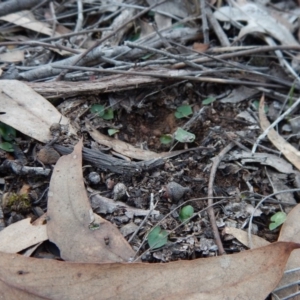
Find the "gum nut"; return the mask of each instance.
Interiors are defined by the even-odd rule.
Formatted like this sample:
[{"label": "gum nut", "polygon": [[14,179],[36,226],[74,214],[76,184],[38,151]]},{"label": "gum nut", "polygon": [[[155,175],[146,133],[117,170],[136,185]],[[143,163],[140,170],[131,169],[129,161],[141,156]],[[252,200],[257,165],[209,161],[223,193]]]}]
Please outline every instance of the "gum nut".
[{"label": "gum nut", "polygon": [[172,201],[177,203],[184,195],[185,193],[190,191],[190,188],[181,186],[181,185],[175,182],[169,182],[165,188],[165,193],[166,197],[170,199]]},{"label": "gum nut", "polygon": [[48,146],[43,146],[45,147],[41,148],[37,154],[37,159],[44,164],[54,164],[57,162],[60,157],[59,153],[53,148]]},{"label": "gum nut", "polygon": [[115,184],[115,181],[113,179],[109,178],[106,180],[106,185],[108,190],[112,190]]},{"label": "gum nut", "polygon": [[93,184],[98,184],[100,181],[100,175],[96,172],[90,172],[88,176],[89,181]]},{"label": "gum nut", "polygon": [[50,131],[52,135],[53,136],[55,137],[60,135],[61,133],[61,125],[58,123],[53,123],[50,127]]},{"label": "gum nut", "polygon": [[122,183],[118,183],[114,186],[113,191],[114,198],[113,198],[116,202],[116,200],[120,200],[124,198],[126,195],[127,197],[127,190],[126,186]]}]

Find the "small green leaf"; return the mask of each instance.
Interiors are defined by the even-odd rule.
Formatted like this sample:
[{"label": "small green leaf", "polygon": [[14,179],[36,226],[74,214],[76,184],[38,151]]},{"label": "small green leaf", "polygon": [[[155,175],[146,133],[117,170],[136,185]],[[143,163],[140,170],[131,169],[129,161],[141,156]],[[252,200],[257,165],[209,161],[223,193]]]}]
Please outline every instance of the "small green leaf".
[{"label": "small green leaf", "polygon": [[16,130],[12,127],[2,122],[0,122],[0,136],[2,136],[4,140],[9,141],[13,141],[15,139],[16,135]]},{"label": "small green leaf", "polygon": [[191,217],[192,217],[193,213],[194,213],[194,209],[191,205],[187,205],[187,206],[182,207],[181,211],[180,209],[179,217],[182,222],[183,222]]},{"label": "small green leaf", "polygon": [[183,105],[179,107],[178,107],[176,112],[175,113],[175,117],[179,119],[182,118],[186,117],[192,114],[192,109],[190,105]]},{"label": "small green leaf", "polygon": [[150,10],[147,14],[149,17],[154,17],[155,16],[155,12]]},{"label": "small green leaf", "polygon": [[14,152],[14,149],[12,144],[8,142],[3,142],[1,143],[0,144],[0,149],[1,149],[8,152]]},{"label": "small green leaf", "polygon": [[[254,100],[252,103],[254,106],[257,111],[259,108],[259,101],[258,100]],[[265,103],[264,110],[264,111],[267,115],[268,111],[268,107]]]},{"label": "small green leaf", "polygon": [[171,143],[173,139],[171,135],[165,134],[164,136],[163,134],[160,138],[160,142],[163,144],[167,144]]},{"label": "small green leaf", "polygon": [[93,104],[90,109],[91,112],[96,114],[100,117],[106,120],[110,120],[114,118],[114,113],[112,109],[113,108],[105,108],[105,106],[103,105],[97,104]]},{"label": "small green leaf", "polygon": [[187,131],[179,127],[174,134],[174,138],[178,141],[184,143],[190,143],[194,141],[195,140],[195,136],[194,134]]},{"label": "small green leaf", "polygon": [[108,133],[110,137],[111,136],[117,133],[118,132],[120,131],[117,129],[108,129]]},{"label": "small green leaf", "polygon": [[209,97],[205,99],[202,101],[203,106],[204,105],[208,105],[214,102],[215,100],[216,102],[216,98],[214,97]]},{"label": "small green leaf", "polygon": [[149,54],[147,54],[141,57],[142,60],[147,60],[154,55],[151,53]]},{"label": "small green leaf", "polygon": [[162,230],[160,226],[155,226],[150,232],[147,238],[150,248],[153,249],[159,248],[163,246],[167,243],[167,238],[168,232],[167,234],[166,230]]},{"label": "small green leaf", "polygon": [[177,23],[171,27],[174,29],[180,28],[184,28],[186,25],[181,23]]},{"label": "small green leaf", "polygon": [[101,117],[103,117],[103,116],[105,113],[105,106],[103,105],[97,104],[93,104],[90,109],[91,112],[96,114]]},{"label": "small green leaf", "polygon": [[112,109],[113,108],[110,108],[106,109],[103,116],[101,117],[105,120],[110,120],[114,118],[114,113]]},{"label": "small green leaf", "polygon": [[92,230],[96,230],[100,229],[100,224],[94,223],[90,223],[89,225],[89,229]]},{"label": "small green leaf", "polygon": [[273,230],[278,227],[284,223],[287,217],[286,213],[282,212],[278,212],[276,213],[271,217],[271,221],[272,221],[269,225],[269,229],[272,230]]}]

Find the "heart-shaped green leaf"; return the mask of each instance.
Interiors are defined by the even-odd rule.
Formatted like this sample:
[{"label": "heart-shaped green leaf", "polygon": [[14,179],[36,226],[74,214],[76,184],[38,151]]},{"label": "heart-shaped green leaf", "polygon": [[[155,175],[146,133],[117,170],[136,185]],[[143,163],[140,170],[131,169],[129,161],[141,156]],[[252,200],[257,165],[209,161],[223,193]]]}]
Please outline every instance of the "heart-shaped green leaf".
[{"label": "heart-shaped green leaf", "polygon": [[191,205],[187,205],[187,206],[182,207],[181,211],[180,209],[179,217],[182,222],[183,222],[191,217],[192,217],[193,213],[194,213],[194,209]]},{"label": "heart-shaped green leaf", "polygon": [[0,144],[0,149],[1,149],[8,152],[14,152],[14,149],[12,144],[8,142],[3,142],[1,143]]},{"label": "heart-shaped green leaf", "polygon": [[163,246],[167,243],[167,236],[168,234],[166,230],[162,230],[160,226],[157,226],[153,228],[148,235],[147,240],[148,238],[148,243],[151,249],[154,249],[159,248]]},{"label": "heart-shaped green leaf", "polygon": [[105,120],[110,120],[114,118],[114,113],[112,109],[113,108],[107,108],[104,112],[103,116],[101,117]]},{"label": "heart-shaped green leaf", "polygon": [[179,119],[182,118],[186,117],[192,114],[192,109],[190,105],[183,105],[179,107],[178,107],[176,112],[175,113],[175,117]]},{"label": "heart-shaped green leaf", "polygon": [[204,105],[208,105],[214,102],[215,100],[216,102],[216,98],[214,97],[209,97],[205,99],[202,101],[203,106]]},{"label": "heart-shaped green leaf", "polygon": [[91,112],[96,114],[101,117],[103,116],[105,112],[104,109],[105,111],[105,106],[103,105],[97,104],[93,104],[90,109]]},{"label": "heart-shaped green leaf", "polygon": [[0,122],[0,135],[4,140],[9,141],[13,141],[15,139],[16,135],[16,130],[12,127],[2,122]]},{"label": "heart-shaped green leaf", "polygon": [[108,133],[110,137],[111,136],[117,133],[118,132],[120,131],[117,129],[108,129]]},{"label": "heart-shaped green leaf", "polygon": [[167,144],[171,143],[173,139],[171,135],[165,134],[167,135],[162,135],[160,138],[160,142],[163,144]]},{"label": "heart-shaped green leaf", "polygon": [[273,230],[278,227],[284,223],[287,217],[286,213],[282,212],[278,212],[276,213],[271,217],[271,221],[272,221],[269,225],[269,229],[272,230]]},{"label": "heart-shaped green leaf", "polygon": [[194,141],[195,140],[195,136],[194,134],[187,131],[179,127],[174,134],[174,138],[178,141],[184,143],[190,143]]}]

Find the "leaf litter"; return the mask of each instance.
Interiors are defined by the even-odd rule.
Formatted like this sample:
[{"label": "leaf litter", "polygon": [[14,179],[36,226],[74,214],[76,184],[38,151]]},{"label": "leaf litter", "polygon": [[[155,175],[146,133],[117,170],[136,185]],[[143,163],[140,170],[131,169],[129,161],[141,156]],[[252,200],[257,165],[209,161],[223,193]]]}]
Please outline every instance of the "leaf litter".
[{"label": "leaf litter", "polygon": [[47,231],[50,241],[54,242],[59,248],[61,256],[64,260],[86,262],[116,262],[127,261],[134,256],[134,252],[118,230],[109,222],[97,215],[94,215],[85,189],[82,174],[82,140],[74,148],[72,153],[59,159],[53,171],[48,194],[47,227]]},{"label": "leaf litter", "polygon": [[[275,244],[281,228],[269,230],[273,215],[291,212],[283,224],[279,240],[291,230],[286,224],[297,230],[298,222],[292,218],[293,208],[299,200],[299,191],[278,194],[261,204],[257,214],[254,210],[256,203],[269,194],[300,187],[300,179],[297,164],[297,109],[291,110],[293,100],[297,104],[299,88],[292,80],[297,77],[297,62],[298,40],[291,30],[297,27],[294,16],[295,4],[284,2],[261,4],[244,1],[232,1],[231,6],[221,5],[215,7],[215,13],[203,2],[166,1],[166,6],[140,11],[122,4],[120,13],[107,20],[108,31],[97,28],[102,36],[86,35],[84,28],[94,24],[94,15],[116,13],[119,4],[91,13],[85,8],[95,7],[93,2],[71,7],[51,3],[50,8],[42,5],[24,14],[28,19],[27,25],[11,19],[1,22],[15,27],[13,34],[3,36],[12,45],[2,44],[4,54],[20,51],[24,56],[23,61],[4,58],[5,63],[0,66],[1,81],[0,120],[18,130],[11,142],[11,153],[0,150],[0,183],[5,199],[9,199],[10,205],[1,205],[0,220],[5,227],[0,236],[5,246],[3,250],[36,257],[23,262],[31,265],[47,263],[51,275],[58,262],[40,261],[37,257],[52,257],[65,260],[57,265],[76,270],[103,267],[108,279],[101,281],[102,291],[121,297],[111,284],[114,279],[119,283],[127,298],[144,295],[148,290],[155,291],[156,298],[176,298],[180,297],[217,299],[243,297],[263,299],[270,293],[280,279],[288,253],[295,245]],[[18,270],[18,280],[10,281],[2,272],[1,291],[13,298],[40,298],[43,283],[39,286],[40,273],[26,273],[27,266]],[[253,245],[272,244],[255,250],[245,251],[249,245],[245,234],[250,214],[254,214],[252,229]],[[259,138],[258,114],[262,130],[277,119],[277,137]],[[147,235],[157,227],[164,233],[161,247],[154,249],[158,238],[148,247]],[[77,296],[97,298],[97,287],[80,284]],[[36,225],[29,222],[42,215],[46,210],[48,214],[47,224],[39,225],[43,236],[37,239]],[[32,203],[24,210],[18,190],[25,185],[29,186],[26,196]],[[190,192],[171,196],[167,189],[171,183]],[[67,273],[60,282],[51,276],[50,281],[59,289],[70,281]],[[105,107],[109,113],[98,116],[90,112],[91,107]],[[297,282],[297,274],[286,273],[282,284]],[[289,296],[298,291],[295,285],[275,293]],[[267,99],[258,112],[255,104],[262,91]],[[130,261],[134,258],[154,264],[118,264],[117,261]],[[73,23],[62,23],[61,14],[66,8]],[[227,254],[242,252],[216,258],[220,241]],[[241,259],[254,262],[252,271],[242,267]],[[292,254],[286,269],[292,269],[299,264]],[[206,206],[212,207],[217,220],[209,220]],[[30,284],[20,282],[29,274],[37,276]],[[188,218],[183,220],[180,212],[189,204]],[[21,41],[14,33],[24,33],[25,26],[28,36]],[[85,51],[86,55],[78,65],[86,67],[72,66]],[[284,249],[289,249],[277,264],[277,255]],[[61,298],[70,298],[72,291],[65,289]],[[71,69],[54,80],[66,65]],[[211,31],[217,35],[218,41],[212,43]],[[47,37],[37,42],[36,32]],[[259,146],[255,155],[250,149],[253,144]],[[14,244],[18,232],[25,237]],[[131,277],[130,286],[124,274],[128,271]],[[228,38],[240,42],[230,46]],[[162,143],[162,137],[170,137],[167,144]],[[266,259],[265,249],[274,254]],[[249,278],[249,282],[242,283],[238,278]],[[254,47],[262,42],[272,46]],[[183,277],[185,285],[175,286]],[[87,272],[92,284],[95,275]],[[175,135],[182,127],[184,136]],[[107,143],[108,132],[115,134]],[[230,144],[234,149],[223,155]],[[280,16],[274,8],[285,11]],[[77,141],[82,136],[84,147]],[[172,262],[162,266],[156,262]],[[49,290],[46,297],[55,297]],[[294,243],[300,242],[295,233]],[[41,242],[49,237],[52,242]],[[152,282],[147,287],[150,273]],[[202,17],[191,20],[192,15]],[[230,277],[236,284],[233,289]],[[24,84],[19,79],[31,81]],[[224,227],[224,234],[217,240]],[[88,18],[82,23],[83,16]]]}]

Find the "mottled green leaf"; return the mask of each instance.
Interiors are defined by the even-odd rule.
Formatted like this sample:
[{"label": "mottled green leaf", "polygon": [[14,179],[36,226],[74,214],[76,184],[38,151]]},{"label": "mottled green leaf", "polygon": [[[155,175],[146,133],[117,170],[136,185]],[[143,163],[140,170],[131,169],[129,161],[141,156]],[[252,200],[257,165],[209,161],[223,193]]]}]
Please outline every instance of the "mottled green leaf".
[{"label": "mottled green leaf", "polygon": [[150,232],[147,238],[150,248],[153,249],[159,248],[163,246],[167,243],[167,234],[166,230],[162,230],[160,226],[155,226]]},{"label": "mottled green leaf", "polygon": [[195,136],[194,134],[187,131],[179,127],[174,134],[175,139],[180,142],[185,143],[190,143],[194,141],[195,140]]},{"label": "mottled green leaf", "polygon": [[108,133],[110,137],[111,136],[120,131],[117,129],[108,129]]},{"label": "mottled green leaf", "polygon": [[176,112],[175,113],[175,117],[179,119],[182,118],[186,117],[192,114],[193,113],[192,109],[190,105],[183,105],[179,107],[178,107]]},{"label": "mottled green leaf", "polygon": [[282,212],[278,212],[276,213],[271,217],[271,221],[272,221],[269,225],[269,229],[272,230],[273,230],[278,227],[284,223],[287,217],[286,213]]},{"label": "mottled green leaf", "polygon": [[181,211],[180,209],[179,217],[182,222],[183,222],[191,217],[192,217],[193,213],[194,213],[194,209],[191,205],[187,205],[187,206],[182,207]]},{"label": "mottled green leaf", "polygon": [[8,142],[3,142],[1,143],[0,144],[0,149],[1,149],[8,152],[14,152],[14,149],[12,144]]},{"label": "mottled green leaf", "polygon": [[96,114],[101,117],[103,117],[103,116],[105,112],[104,109],[105,111],[105,106],[103,105],[97,104],[93,104],[90,109],[91,112]]},{"label": "mottled green leaf", "polygon": [[0,122],[0,135],[4,140],[9,141],[13,141],[15,139],[16,135],[16,130],[12,127],[2,122]]},{"label": "mottled green leaf", "polygon": [[171,143],[173,139],[171,135],[165,134],[167,135],[162,135],[160,138],[160,142],[163,144],[167,144]]},{"label": "mottled green leaf", "polygon": [[216,98],[214,97],[209,97],[205,99],[202,101],[203,106],[204,105],[208,105],[214,102],[215,100],[216,102]]}]

